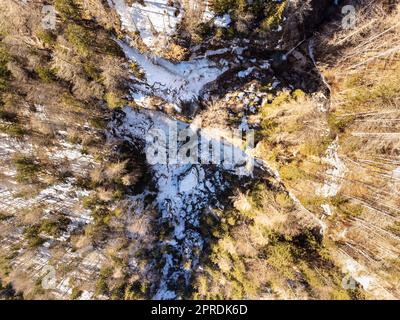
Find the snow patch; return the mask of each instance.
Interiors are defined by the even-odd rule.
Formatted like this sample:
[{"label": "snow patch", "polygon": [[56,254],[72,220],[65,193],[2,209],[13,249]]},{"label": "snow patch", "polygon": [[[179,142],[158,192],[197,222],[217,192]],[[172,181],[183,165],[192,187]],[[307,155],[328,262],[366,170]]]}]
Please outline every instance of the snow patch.
[{"label": "snow patch", "polygon": [[177,26],[182,21],[182,15],[180,12],[177,16],[177,8],[168,5],[169,1],[167,0],[144,0],[143,5],[135,1],[131,6],[127,5],[124,0],[112,0],[115,8],[121,19],[122,26],[129,32],[139,32],[142,40],[150,48],[164,44],[167,40],[167,38],[173,35]]},{"label": "snow patch", "polygon": [[330,165],[331,169],[328,169],[326,173],[328,177],[325,181],[323,186],[317,190],[317,194],[326,198],[336,196],[339,191],[341,187],[341,181],[345,174],[346,170],[346,166],[339,157],[338,153],[339,141],[337,137],[328,148],[325,156],[323,160]]},{"label": "snow patch", "polygon": [[246,70],[238,72],[238,77],[241,78],[245,78],[249,76],[255,69],[255,67],[251,67]]},{"label": "snow patch", "polygon": [[183,178],[180,182],[180,192],[184,193],[188,193],[192,191],[199,183],[198,176],[198,174],[196,170],[192,169],[187,175],[183,177]]}]

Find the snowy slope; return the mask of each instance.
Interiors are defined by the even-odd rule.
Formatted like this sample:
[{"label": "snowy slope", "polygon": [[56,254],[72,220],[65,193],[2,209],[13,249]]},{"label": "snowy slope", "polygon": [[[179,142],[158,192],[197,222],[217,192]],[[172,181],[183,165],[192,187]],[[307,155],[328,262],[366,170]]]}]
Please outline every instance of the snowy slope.
[{"label": "snowy slope", "polygon": [[[227,161],[219,165],[210,165],[185,163],[171,164],[152,164],[153,179],[158,189],[158,193],[155,201],[162,221],[168,221],[172,228],[171,234],[159,247],[169,247],[163,258],[165,262],[155,299],[174,299],[178,297],[171,287],[178,279],[183,276],[188,286],[192,271],[196,268],[203,245],[203,241],[198,230],[202,212],[210,206],[219,206],[218,196],[230,185],[223,178],[222,172],[226,171],[234,175],[238,175],[238,180],[242,176],[249,176],[253,173],[246,169],[247,160],[251,160],[244,152],[235,147],[228,144],[227,147],[231,148],[237,156],[231,163]],[[146,141],[151,130],[161,130],[168,133],[168,128],[175,125],[180,130],[188,129],[189,125],[169,118],[162,113],[149,110],[136,110],[127,107],[117,115],[110,128],[115,136],[129,141],[134,144],[142,143]],[[213,143],[213,138],[205,133],[205,137],[200,137],[200,142]],[[186,261],[191,261],[191,267],[189,270],[184,267]],[[178,151],[185,146],[183,142],[178,145]]]},{"label": "snowy slope", "polygon": [[177,8],[168,5],[169,0],[160,0],[144,1],[144,6],[136,2],[129,6],[122,0],[111,0],[114,6],[121,18],[122,25],[127,31],[140,33],[141,38],[146,45],[151,48],[157,44],[161,44],[170,36],[175,32],[177,26],[180,22],[182,18],[182,14],[177,14]]},{"label": "snowy slope", "polygon": [[[169,39],[176,31],[178,26],[186,14],[191,14],[201,21],[208,21],[214,18],[214,14],[210,11],[208,1],[194,0],[180,0],[176,1],[162,0],[144,0],[143,4],[136,2],[129,6],[125,0],[108,0],[109,5],[115,8],[117,12],[120,16],[122,25],[125,30],[130,32],[139,33],[142,40],[147,47],[151,49],[167,45]],[[223,17],[217,17],[215,22],[218,26],[225,27],[229,26],[230,22],[230,16],[226,15]]]}]

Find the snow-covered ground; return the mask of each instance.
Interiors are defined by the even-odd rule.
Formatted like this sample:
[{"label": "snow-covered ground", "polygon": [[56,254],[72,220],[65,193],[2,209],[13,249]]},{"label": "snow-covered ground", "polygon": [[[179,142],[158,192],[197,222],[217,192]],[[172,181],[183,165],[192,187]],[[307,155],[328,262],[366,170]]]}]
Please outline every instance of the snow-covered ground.
[{"label": "snow-covered ground", "polygon": [[[346,167],[344,163],[340,158],[338,154],[339,144],[338,136],[331,144],[328,148],[325,156],[323,159],[325,163],[329,165],[329,169],[326,172],[327,177],[324,182],[324,183],[320,188],[316,190],[317,195],[327,198],[336,196],[340,190],[342,183],[344,177],[346,172]],[[332,215],[332,211],[329,204],[323,204],[321,206],[325,214],[328,216]]]},{"label": "snow-covered ground", "polygon": [[349,275],[342,280],[342,286],[346,289],[354,289],[356,282],[360,284],[366,291],[372,294],[376,297],[381,297],[384,299],[393,300],[395,298],[392,293],[387,290],[386,288],[388,284],[380,278],[373,275],[368,271],[366,267],[356,261],[343,251],[339,250],[336,254],[338,255],[338,260],[342,262],[342,269],[344,273]]},{"label": "snow-covered ground", "polygon": [[[216,80],[216,79],[229,68],[218,65],[207,58],[202,58],[176,63],[157,57],[142,54],[136,49],[130,47],[122,41],[118,42],[123,49],[126,55],[130,60],[135,61],[145,74],[145,80],[133,85],[134,88],[150,95],[155,95],[162,98],[171,103],[178,104],[181,102],[191,101],[198,98],[205,85]],[[142,101],[145,97],[141,94],[135,94],[136,101]]]},{"label": "snow-covered ground", "polygon": [[[248,176],[252,175],[251,167],[245,167],[251,161],[245,152],[225,142],[226,149],[231,151],[237,155],[234,160],[218,163],[211,165],[193,162],[156,163],[151,166],[154,181],[158,189],[158,193],[155,201],[162,221],[168,221],[173,231],[160,246],[169,248],[163,257],[165,263],[161,273],[161,279],[155,299],[174,299],[178,296],[170,287],[182,276],[188,284],[192,271],[196,268],[203,245],[203,241],[199,232],[201,213],[210,206],[215,207],[219,205],[218,197],[230,184],[223,179],[223,172],[226,171],[233,175]],[[176,126],[179,131],[188,130],[196,135],[197,128],[191,128],[189,124],[173,120],[162,113],[150,110],[136,110],[127,107],[118,114],[111,125],[111,129],[116,137],[128,140],[134,144],[152,141],[150,132],[160,130],[166,134],[169,141],[168,133]],[[205,130],[204,136],[200,136],[199,142],[211,145],[215,142],[217,137],[209,136]],[[177,143],[177,153],[186,146],[185,140]],[[188,270],[184,266],[190,260],[191,266]],[[159,143],[161,153],[166,145]],[[147,161],[153,162],[151,156]],[[202,154],[205,162],[206,155]]]},{"label": "snow-covered ground", "polygon": [[200,20],[207,21],[215,18],[214,22],[216,26],[225,28],[229,26],[231,22],[231,17],[227,14],[222,17],[216,17],[210,10],[208,0],[179,0],[174,2],[167,0],[144,0],[142,5],[139,1],[129,5],[123,0],[108,0],[109,5],[115,8],[117,12],[120,16],[122,25],[125,30],[134,33],[138,32],[142,40],[147,47],[151,49],[156,47],[159,48],[167,45],[170,37],[175,33],[185,14],[190,14]]},{"label": "snow-covered ground", "polygon": [[330,164],[330,168],[326,173],[328,177],[325,182],[325,183],[319,191],[318,189],[318,194],[324,197],[331,197],[335,196],[339,192],[346,169],[345,165],[341,159],[339,158],[338,151],[339,146],[337,137],[328,148],[324,160],[329,166]]},{"label": "snow-covered ground", "polygon": [[160,0],[144,1],[144,6],[138,2],[135,2],[129,7],[124,0],[113,0],[111,1],[121,18],[122,25],[127,31],[140,33],[141,38],[146,45],[151,48],[157,45],[162,45],[175,31],[177,26],[181,21],[182,15],[175,7],[168,5],[169,1],[167,0]]}]

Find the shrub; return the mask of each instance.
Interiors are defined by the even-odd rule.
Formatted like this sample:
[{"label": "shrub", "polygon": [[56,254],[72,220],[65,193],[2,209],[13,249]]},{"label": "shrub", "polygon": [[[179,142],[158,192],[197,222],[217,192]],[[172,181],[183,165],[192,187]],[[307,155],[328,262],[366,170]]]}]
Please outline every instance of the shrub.
[{"label": "shrub", "polygon": [[75,287],[72,290],[72,292],[70,298],[72,300],[76,300],[81,296],[83,292],[79,288]]},{"label": "shrub", "polygon": [[294,237],[292,241],[297,247],[296,254],[300,256],[305,259],[312,259],[320,255],[321,250],[323,249],[322,244],[322,238],[320,234],[316,234],[316,232],[311,230],[304,230],[304,231],[295,237]]},{"label": "shrub", "polygon": [[281,3],[271,3],[266,4],[265,10],[265,14],[266,18],[265,19],[262,23],[262,28],[269,31],[273,29],[277,29],[281,22],[282,22],[283,16],[286,6],[286,2],[284,1]]},{"label": "shrub", "polygon": [[83,65],[83,69],[87,78],[89,81],[93,81],[100,82],[101,80],[101,78],[99,70],[90,63],[86,63],[84,64]]},{"label": "shrub", "polygon": [[50,47],[54,45],[56,42],[56,37],[54,33],[52,31],[48,30],[41,30],[36,34],[37,38]]},{"label": "shrub", "polygon": [[26,134],[26,130],[20,125],[17,123],[12,123],[10,124],[0,124],[0,132],[6,133],[7,134],[13,137],[20,137]]},{"label": "shrub", "polygon": [[300,267],[302,274],[304,278],[307,282],[310,287],[314,289],[319,289],[324,287],[324,284],[318,276],[316,272],[309,267],[306,263],[302,261],[300,265]]},{"label": "shrub", "polygon": [[145,76],[145,73],[140,68],[137,63],[133,62],[130,65],[130,69],[135,77],[140,80],[143,80]]},{"label": "shrub", "polygon": [[12,283],[8,283],[7,285],[3,285],[3,284],[0,278],[0,300],[23,300],[23,293],[21,292],[16,292],[16,291],[13,286]]},{"label": "shrub", "polygon": [[107,125],[107,122],[102,118],[97,117],[95,118],[91,118],[89,121],[90,126],[95,129],[105,129]]},{"label": "shrub", "polygon": [[295,99],[297,101],[301,101],[305,99],[306,98],[306,94],[303,90],[299,89],[297,89],[293,91],[292,95],[293,99]]},{"label": "shrub", "polygon": [[46,233],[47,234],[51,236],[60,236],[63,231],[66,231],[67,227],[70,223],[71,222],[69,218],[63,216],[56,220],[46,219],[42,221],[39,228],[40,232]]},{"label": "shrub", "polygon": [[45,242],[45,240],[39,236],[40,230],[40,225],[36,224],[36,225],[29,226],[25,228],[24,232],[25,238],[28,242],[29,247],[31,248],[35,248],[41,245]]},{"label": "shrub", "polygon": [[16,113],[0,110],[0,119],[4,121],[9,122],[15,123],[18,122],[17,114]]},{"label": "shrub", "polygon": [[70,108],[77,112],[82,111],[84,108],[84,104],[79,100],[69,93],[66,93],[61,96],[61,102],[65,107]]},{"label": "shrub", "polygon": [[8,53],[1,42],[0,43],[0,92],[4,90],[8,87],[8,82],[10,75],[10,73],[7,67],[7,63],[10,61],[10,57]]},{"label": "shrub", "polygon": [[346,217],[356,217],[360,216],[363,212],[364,210],[362,205],[361,204],[357,204],[351,203],[351,201],[350,200],[339,195],[336,196],[329,199],[330,204],[337,208],[338,209],[340,213]]},{"label": "shrub", "polygon": [[344,290],[334,289],[336,290],[332,290],[331,295],[331,299],[334,300],[350,300],[350,297],[348,293]]},{"label": "shrub", "polygon": [[85,28],[79,25],[75,24],[69,24],[65,31],[65,35],[67,39],[74,47],[80,54],[85,56],[89,54],[90,52],[91,35]]},{"label": "shrub", "polygon": [[268,118],[264,119],[263,119],[261,123],[261,134],[264,136],[268,137],[272,135],[278,130],[279,126],[279,125],[275,120]]},{"label": "shrub", "polygon": [[356,117],[352,115],[344,116],[338,116],[334,113],[330,113],[329,115],[328,122],[329,126],[333,131],[342,133],[355,121]]},{"label": "shrub", "polygon": [[322,137],[321,139],[317,140],[312,140],[303,144],[300,149],[301,153],[307,156],[322,156],[326,151],[328,147],[332,142],[333,141],[331,137],[327,136],[328,137]]},{"label": "shrub", "polygon": [[293,278],[293,271],[292,267],[294,263],[294,260],[290,244],[280,243],[269,247],[267,253],[268,251],[267,263],[274,267],[274,268],[278,270],[286,277],[290,279]]},{"label": "shrub", "polygon": [[197,25],[194,31],[195,34],[194,34],[197,41],[195,41],[199,43],[203,40],[202,39],[208,38],[207,37],[212,35],[212,32],[213,30],[209,23],[199,23],[201,24]]},{"label": "shrub", "polygon": [[95,292],[96,295],[104,295],[108,294],[109,291],[108,280],[111,276],[112,274],[112,270],[111,268],[103,267],[100,271],[99,277],[96,283],[96,287]]},{"label": "shrub", "polygon": [[131,285],[127,285],[125,289],[124,295],[124,299],[127,300],[135,300],[144,299],[148,298],[149,291],[149,287],[147,283],[143,282],[141,282],[137,280],[138,281],[134,281]]},{"label": "shrub", "polygon": [[95,208],[97,204],[102,205],[103,203],[95,196],[88,196],[84,198],[83,198],[82,202],[82,206],[86,209],[93,209]]},{"label": "shrub", "polygon": [[236,8],[237,3],[235,2],[238,0],[215,0],[213,1],[212,10],[218,15],[222,15]]},{"label": "shrub", "polygon": [[400,221],[397,221],[392,224],[392,225],[387,228],[387,230],[393,233],[397,236],[400,237]]},{"label": "shrub", "polygon": [[125,56],[122,50],[119,46],[110,36],[111,35],[106,32],[101,32],[96,34],[96,38],[95,39],[96,43],[94,45],[96,46],[96,50],[106,55],[117,57],[125,57]]},{"label": "shrub", "polygon": [[286,91],[282,91],[277,94],[277,96],[271,101],[273,102],[268,102],[263,105],[262,108],[262,113],[263,117],[269,117],[267,116],[271,113],[269,112],[274,109],[279,107],[285,103],[289,102],[292,98],[290,92]]},{"label": "shrub", "polygon": [[55,80],[56,80],[56,76],[54,72],[50,67],[43,65],[39,65],[35,67],[35,71],[39,78],[45,82],[51,82]]},{"label": "shrub", "polygon": [[13,164],[17,167],[16,168],[17,173],[16,178],[18,182],[27,183],[31,183],[37,179],[37,175],[41,170],[41,166],[38,160],[33,157],[22,155],[16,155],[12,160]]},{"label": "shrub", "polygon": [[11,216],[5,213],[0,211],[0,221],[2,221],[7,220],[11,218]]},{"label": "shrub", "polygon": [[281,175],[282,179],[291,181],[295,181],[301,179],[303,179],[305,175],[305,172],[300,169],[298,164],[292,163],[281,167],[279,171],[280,175]]},{"label": "shrub", "polygon": [[291,199],[288,195],[289,194],[283,193],[279,193],[276,197],[276,202],[282,207],[288,209],[293,207],[294,205],[293,201]]}]

